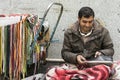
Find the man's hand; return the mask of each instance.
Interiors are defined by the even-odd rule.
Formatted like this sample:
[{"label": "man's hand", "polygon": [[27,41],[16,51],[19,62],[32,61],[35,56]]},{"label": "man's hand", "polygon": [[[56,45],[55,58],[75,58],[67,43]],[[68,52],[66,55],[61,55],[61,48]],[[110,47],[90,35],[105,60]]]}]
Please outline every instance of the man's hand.
[{"label": "man's hand", "polygon": [[86,60],[82,55],[78,55],[77,58],[78,65],[79,64],[84,64]]},{"label": "man's hand", "polygon": [[95,58],[101,55],[102,53],[98,51],[95,53]]}]

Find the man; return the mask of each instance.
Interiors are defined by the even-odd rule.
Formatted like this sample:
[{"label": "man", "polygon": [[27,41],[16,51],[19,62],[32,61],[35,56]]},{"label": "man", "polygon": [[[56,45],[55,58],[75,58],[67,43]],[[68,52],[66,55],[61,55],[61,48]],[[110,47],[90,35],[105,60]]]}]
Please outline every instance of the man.
[{"label": "man", "polygon": [[78,21],[76,22],[65,31],[64,35],[64,39],[62,51],[61,50],[62,57],[66,62],[76,64],[81,64],[85,63],[86,60],[95,60],[100,57],[98,56],[103,56],[104,58],[104,55],[106,59],[102,59],[105,60],[107,60],[107,58],[110,58],[109,60],[112,60],[112,57],[114,53],[113,44],[109,34],[108,30],[100,24],[94,20],[95,14],[94,16],[94,11],[89,7],[83,7],[79,10],[78,15]]}]

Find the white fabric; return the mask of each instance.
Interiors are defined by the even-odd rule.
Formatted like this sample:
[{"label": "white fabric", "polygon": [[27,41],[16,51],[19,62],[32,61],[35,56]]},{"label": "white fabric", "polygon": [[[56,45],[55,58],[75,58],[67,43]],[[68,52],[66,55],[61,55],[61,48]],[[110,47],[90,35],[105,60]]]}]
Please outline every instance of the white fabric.
[{"label": "white fabric", "polygon": [[80,33],[81,35],[87,37],[85,36],[89,36],[92,32],[92,29],[89,33],[85,34],[81,32]]},{"label": "white fabric", "polygon": [[[8,16],[4,17],[0,17],[0,26],[4,26],[17,23],[18,22],[21,20],[21,16],[13,16],[9,17]],[[22,20],[24,17],[25,16],[22,16]]]}]

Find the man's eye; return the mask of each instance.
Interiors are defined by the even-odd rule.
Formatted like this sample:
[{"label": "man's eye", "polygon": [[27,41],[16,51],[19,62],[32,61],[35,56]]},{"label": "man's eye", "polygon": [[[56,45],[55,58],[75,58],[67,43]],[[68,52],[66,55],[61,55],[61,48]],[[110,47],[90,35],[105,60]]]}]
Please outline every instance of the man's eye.
[{"label": "man's eye", "polygon": [[94,21],[89,21],[89,23],[92,23]]},{"label": "man's eye", "polygon": [[87,21],[83,21],[83,23],[87,23]]}]

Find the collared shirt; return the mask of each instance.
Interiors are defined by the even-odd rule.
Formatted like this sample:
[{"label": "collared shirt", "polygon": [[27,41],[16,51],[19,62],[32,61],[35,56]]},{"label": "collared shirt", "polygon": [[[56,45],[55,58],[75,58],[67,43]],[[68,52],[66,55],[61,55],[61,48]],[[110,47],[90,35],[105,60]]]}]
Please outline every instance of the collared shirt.
[{"label": "collared shirt", "polygon": [[88,36],[92,33],[93,29],[92,27],[91,31],[86,34],[82,33],[79,27],[79,31],[82,36],[82,37],[84,44],[87,42],[88,38]]},{"label": "collared shirt", "polygon": [[82,36],[86,37],[90,35],[92,33],[93,29],[92,27],[91,31],[86,34],[82,33],[79,27],[79,31]]}]

